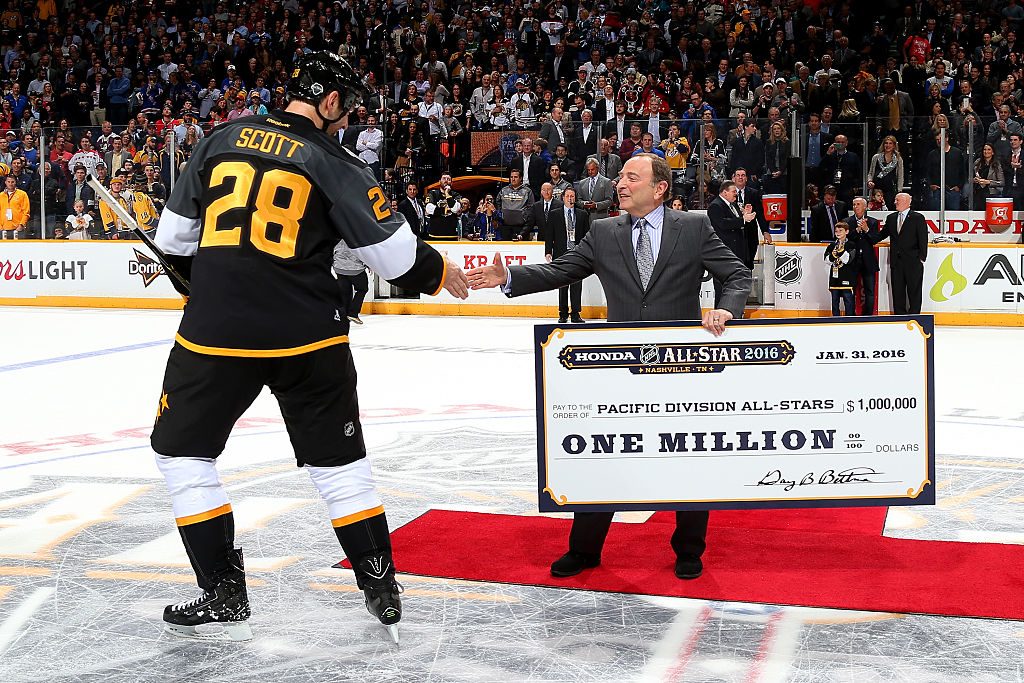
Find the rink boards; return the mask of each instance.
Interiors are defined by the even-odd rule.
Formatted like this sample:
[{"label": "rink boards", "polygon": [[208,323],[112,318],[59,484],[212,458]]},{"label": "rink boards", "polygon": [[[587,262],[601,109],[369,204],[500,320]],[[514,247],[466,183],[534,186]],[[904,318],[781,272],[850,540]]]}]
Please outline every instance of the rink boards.
[{"label": "rink boards", "polygon": [[[0,305],[25,305],[179,309],[183,303],[154,259],[141,242],[95,241],[71,242],[33,241],[0,241]],[[935,314],[937,324],[1024,326],[1024,245],[983,243],[931,244],[924,277],[923,312]],[[748,317],[811,317],[831,314],[823,245],[785,242],[760,247],[760,259],[755,268],[756,287],[766,305],[748,308]],[[476,291],[464,302],[442,291],[438,297],[397,298],[388,284],[377,279],[364,307],[365,312],[452,315],[556,317],[557,293],[545,292],[509,299],[496,289]],[[456,242],[435,245],[465,270],[489,263],[498,253],[510,266],[544,262],[543,244],[536,242]],[[582,298],[584,318],[604,317],[605,301],[599,281],[593,276],[584,281]],[[887,246],[876,248],[881,269],[877,285],[879,313],[891,312]],[[714,301],[711,280],[706,278],[701,290],[701,306],[710,307]]]}]

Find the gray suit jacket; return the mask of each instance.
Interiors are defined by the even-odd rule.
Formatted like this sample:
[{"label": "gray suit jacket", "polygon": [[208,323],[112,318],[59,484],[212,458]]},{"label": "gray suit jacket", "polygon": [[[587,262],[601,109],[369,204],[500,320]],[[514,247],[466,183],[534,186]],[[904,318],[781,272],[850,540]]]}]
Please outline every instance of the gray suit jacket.
[{"label": "gray suit jacket", "polygon": [[577,206],[582,207],[582,203],[586,201],[592,201],[596,203],[596,208],[588,210],[591,221],[607,217],[614,197],[614,187],[611,180],[599,174],[592,195],[590,191],[590,177],[586,175],[574,184],[577,192]]},{"label": "gray suit jacket", "polygon": [[[614,152],[610,152],[607,156],[605,172],[601,173],[614,182],[620,174],[623,163],[620,156]],[[601,154],[588,156],[601,164]]]},{"label": "gray suit jacket", "polygon": [[701,319],[699,296],[704,270],[723,281],[721,307],[728,310],[737,318],[741,317],[752,283],[751,272],[716,235],[707,217],[666,209],[659,254],[647,290],[642,290],[631,236],[632,225],[628,214],[595,222],[577,247],[549,263],[511,267],[511,297],[555,289],[584,279],[591,274],[597,275],[605,292],[609,322],[630,321],[695,320]]},{"label": "gray suit jacket", "polygon": [[[555,124],[550,121],[546,121],[541,127],[537,137],[548,141],[547,151],[554,157],[556,144],[560,144],[559,137],[555,128]],[[572,137],[572,132],[563,125],[563,134],[565,138],[564,144],[566,145],[567,149],[571,149]]]}]

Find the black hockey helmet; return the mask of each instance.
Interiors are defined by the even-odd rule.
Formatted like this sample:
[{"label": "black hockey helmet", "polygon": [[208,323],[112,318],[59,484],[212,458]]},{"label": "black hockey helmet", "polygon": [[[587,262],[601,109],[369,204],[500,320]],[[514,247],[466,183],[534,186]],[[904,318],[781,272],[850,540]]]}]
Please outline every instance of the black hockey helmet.
[{"label": "black hockey helmet", "polygon": [[295,63],[288,86],[288,99],[299,99],[317,106],[331,91],[339,91],[343,115],[349,113],[361,104],[367,93],[361,80],[353,68],[341,56],[325,51],[307,53]]}]

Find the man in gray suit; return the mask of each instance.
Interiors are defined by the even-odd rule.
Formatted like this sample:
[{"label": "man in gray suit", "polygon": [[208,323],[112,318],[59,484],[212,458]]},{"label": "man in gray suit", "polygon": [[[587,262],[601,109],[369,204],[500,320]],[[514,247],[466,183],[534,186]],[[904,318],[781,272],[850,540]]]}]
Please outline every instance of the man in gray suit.
[{"label": "man in gray suit", "polygon": [[[751,285],[751,272],[717,236],[706,216],[665,209],[663,202],[671,187],[671,172],[664,159],[643,152],[625,162],[617,186],[622,216],[595,222],[576,248],[545,264],[506,268],[499,254],[492,264],[467,272],[472,289],[501,286],[509,297],[556,289],[597,274],[606,295],[608,322],[630,321],[701,320],[704,327],[716,336],[723,333],[727,321],[741,316]],[[590,512],[575,514],[569,541],[569,551],[551,565],[551,573],[562,578],[599,565],[602,547],[614,513]],[[678,511],[671,545],[676,553],[675,574],[682,579],[696,579],[701,573],[708,517],[707,511]],[[723,281],[723,294],[719,306],[701,316],[699,294],[704,270]]]},{"label": "man in gray suit", "polygon": [[610,179],[614,182],[617,179],[622,167],[622,161],[618,154],[614,153],[611,148],[611,141],[607,139],[602,139],[599,144],[599,154],[589,157],[596,160],[599,164],[599,168],[600,174]]},{"label": "man in gray suit", "polygon": [[607,218],[612,204],[615,189],[613,183],[606,177],[599,174],[599,165],[596,159],[590,158],[586,163],[584,176],[575,185],[578,206],[588,212],[592,224],[596,219]]}]

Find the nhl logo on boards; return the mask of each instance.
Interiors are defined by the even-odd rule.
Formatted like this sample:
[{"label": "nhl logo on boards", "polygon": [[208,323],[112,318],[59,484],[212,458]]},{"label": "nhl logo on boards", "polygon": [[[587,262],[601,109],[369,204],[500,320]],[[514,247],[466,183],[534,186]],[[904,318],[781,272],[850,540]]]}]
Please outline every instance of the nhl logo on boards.
[{"label": "nhl logo on boards", "polygon": [[344,425],[344,435],[347,437],[352,437],[355,431],[354,424],[351,420]]},{"label": "nhl logo on boards", "polygon": [[789,285],[794,284],[800,281],[802,277],[802,258],[797,252],[780,252],[776,253],[775,277],[777,282],[784,285]]},{"label": "nhl logo on boards", "polygon": [[128,271],[130,275],[139,275],[142,279],[145,288],[147,287],[161,275],[164,271],[163,267],[157,261],[136,249],[133,249],[135,256],[135,260],[128,261]]}]

